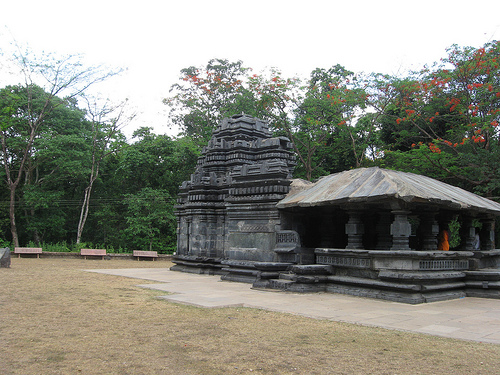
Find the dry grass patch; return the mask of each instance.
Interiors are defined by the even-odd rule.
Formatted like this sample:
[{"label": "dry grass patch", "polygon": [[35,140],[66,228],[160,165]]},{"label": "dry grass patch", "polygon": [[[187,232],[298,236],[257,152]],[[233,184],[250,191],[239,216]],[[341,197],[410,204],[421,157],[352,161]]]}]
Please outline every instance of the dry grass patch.
[{"label": "dry grass patch", "polygon": [[334,322],[254,309],[240,308],[205,309],[177,304],[157,298],[162,292],[139,288],[134,285],[147,283],[141,280],[81,271],[92,268],[131,268],[146,267],[165,268],[171,265],[167,262],[135,262],[127,260],[33,259],[12,259],[12,269],[0,269],[0,314],[0,368],[2,374],[240,374],[248,373],[275,374],[498,374],[500,367],[500,346],[442,338]]}]

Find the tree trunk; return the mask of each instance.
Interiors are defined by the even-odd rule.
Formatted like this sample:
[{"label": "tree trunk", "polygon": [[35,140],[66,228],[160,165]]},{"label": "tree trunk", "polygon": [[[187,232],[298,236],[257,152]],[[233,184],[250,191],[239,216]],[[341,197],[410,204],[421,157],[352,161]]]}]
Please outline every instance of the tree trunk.
[{"label": "tree trunk", "polygon": [[19,247],[19,242],[16,223],[15,214],[15,196],[17,185],[12,183],[10,184],[9,185],[10,195],[10,199],[9,214],[11,226],[12,240],[14,247]]},{"label": "tree trunk", "polygon": [[77,235],[76,244],[80,244],[83,231],[86,221],[86,220],[88,216],[90,199],[93,183],[92,178],[88,187],[85,189],[84,198],[80,215],[80,217],[77,230]]}]

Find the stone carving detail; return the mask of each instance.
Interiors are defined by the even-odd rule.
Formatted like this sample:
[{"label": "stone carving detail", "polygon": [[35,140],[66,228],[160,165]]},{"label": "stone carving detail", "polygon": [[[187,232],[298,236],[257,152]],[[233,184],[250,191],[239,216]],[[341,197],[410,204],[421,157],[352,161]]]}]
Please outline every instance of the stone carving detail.
[{"label": "stone carving detail", "polygon": [[254,233],[261,232],[271,232],[274,230],[268,225],[261,225],[255,224],[257,225],[246,224],[248,225],[242,225],[240,229],[241,232],[256,232]]},{"label": "stone carving detail", "polygon": [[371,267],[371,260],[365,258],[343,257],[337,257],[321,255],[316,256],[316,262],[319,264],[323,264],[330,265],[346,267],[367,268]]},{"label": "stone carving detail", "polygon": [[276,235],[276,243],[279,244],[286,243],[297,244],[297,246],[300,242],[299,236],[297,232],[293,231],[278,231]]},{"label": "stone carving detail", "polygon": [[468,260],[421,260],[419,263],[419,269],[422,270],[467,270],[469,266]]}]

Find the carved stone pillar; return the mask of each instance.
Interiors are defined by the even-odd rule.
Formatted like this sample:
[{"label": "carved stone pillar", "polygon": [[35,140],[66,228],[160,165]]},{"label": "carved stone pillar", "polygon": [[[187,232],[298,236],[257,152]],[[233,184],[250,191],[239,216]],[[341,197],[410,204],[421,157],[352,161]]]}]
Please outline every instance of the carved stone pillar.
[{"label": "carved stone pillar", "polygon": [[185,243],[184,252],[180,253],[183,255],[190,255],[190,254],[192,247],[191,243],[192,239],[192,222],[191,218],[187,219],[186,220],[186,226]]},{"label": "carved stone pillar", "polygon": [[424,212],[420,217],[420,221],[419,234],[421,238],[422,242],[422,250],[427,251],[433,251],[437,249],[438,244],[439,224],[436,218],[436,212]]},{"label": "carved stone pillar", "polygon": [[217,239],[218,235],[217,226],[217,216],[214,214],[212,214],[207,216],[207,253],[206,255],[210,257],[216,257],[217,247]]},{"label": "carved stone pillar", "polygon": [[208,242],[208,237],[207,214],[200,214],[198,218],[197,228],[196,232],[197,232],[195,237],[196,241],[196,245],[194,249],[193,249],[198,256],[208,256],[207,251],[209,240]]},{"label": "carved stone pillar", "polygon": [[346,248],[349,249],[363,249],[363,242],[364,226],[361,219],[362,215],[362,211],[356,210],[348,211],[349,219],[345,226],[346,233],[348,237],[348,242]]},{"label": "carved stone pillar", "polygon": [[224,215],[219,213],[218,217],[217,218],[217,237],[216,256],[219,257],[224,257],[224,252],[226,236],[225,223],[225,217]]},{"label": "carved stone pillar", "polygon": [[410,250],[409,243],[409,238],[411,234],[411,226],[408,220],[408,214],[411,212],[405,211],[398,211],[391,211],[394,215],[394,220],[391,225],[392,245],[391,250]]},{"label": "carved stone pillar", "polygon": [[481,220],[482,224],[482,228],[480,232],[480,244],[481,250],[491,250],[495,249],[495,220],[492,218],[483,218]]},{"label": "carved stone pillar", "polygon": [[473,218],[469,216],[464,216],[461,224],[460,231],[461,244],[460,242],[459,250],[470,251],[474,249],[475,229],[473,225]]},{"label": "carved stone pillar", "polygon": [[376,226],[377,237],[377,241],[376,250],[386,250],[390,249],[392,245],[391,226],[392,221],[392,217],[390,212],[380,212],[378,220]]}]

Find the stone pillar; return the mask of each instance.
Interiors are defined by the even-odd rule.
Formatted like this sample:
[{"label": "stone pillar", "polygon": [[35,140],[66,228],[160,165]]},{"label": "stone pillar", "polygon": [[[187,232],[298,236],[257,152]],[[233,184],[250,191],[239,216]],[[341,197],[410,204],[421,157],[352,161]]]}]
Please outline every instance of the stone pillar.
[{"label": "stone pillar", "polygon": [[411,226],[408,220],[408,214],[411,212],[398,210],[396,211],[391,211],[394,215],[394,220],[391,225],[392,245],[391,250],[410,250],[409,243],[409,238],[411,234]]},{"label": "stone pillar", "polygon": [[480,244],[481,249],[486,251],[495,249],[495,220],[492,218],[481,218],[482,227],[480,233]]},{"label": "stone pillar", "polygon": [[191,244],[192,237],[191,239],[192,231],[192,221],[191,219],[187,219],[186,222],[186,237],[185,235],[186,240],[186,244],[185,248],[182,249],[184,250],[183,253],[185,255],[190,255],[191,247],[192,247]]},{"label": "stone pillar", "polygon": [[226,239],[225,217],[223,214],[219,214],[217,218],[217,239],[216,256],[219,257],[224,257],[224,251]]},{"label": "stone pillar", "polygon": [[197,251],[198,250],[196,255],[203,256],[208,256],[207,252],[209,240],[208,231],[208,217],[205,213],[199,215],[199,220],[197,234],[197,239],[199,240],[198,247]]},{"label": "stone pillar", "polygon": [[473,225],[473,218],[469,216],[464,215],[462,221],[460,229],[460,234],[461,242],[458,250],[468,251],[472,251],[474,249],[475,229]]},{"label": "stone pillar", "polygon": [[435,217],[437,213],[433,212],[424,212],[420,217],[420,221],[419,234],[421,238],[422,242],[422,250],[427,251],[434,251],[438,248],[438,244],[439,224]]},{"label": "stone pillar", "polygon": [[392,221],[392,217],[390,212],[380,212],[378,221],[376,225],[377,238],[377,242],[376,249],[379,250],[386,250],[390,249],[392,245],[391,226]]},{"label": "stone pillar", "polygon": [[190,239],[191,221],[184,215],[178,215],[177,239],[177,252],[176,250],[177,255],[188,255],[190,246],[189,241],[190,243]]},{"label": "stone pillar", "polygon": [[184,230],[184,220],[178,213],[177,218],[176,239],[177,239],[176,244],[176,253],[179,254],[183,253],[183,235],[182,230]]},{"label": "stone pillar", "polygon": [[207,218],[207,256],[212,257],[216,257],[217,241],[217,218],[215,214],[216,213],[209,215]]},{"label": "stone pillar", "polygon": [[348,237],[348,242],[346,248],[349,249],[363,249],[363,242],[364,226],[361,219],[362,215],[362,211],[356,210],[348,211],[349,219],[345,226],[345,230]]}]

